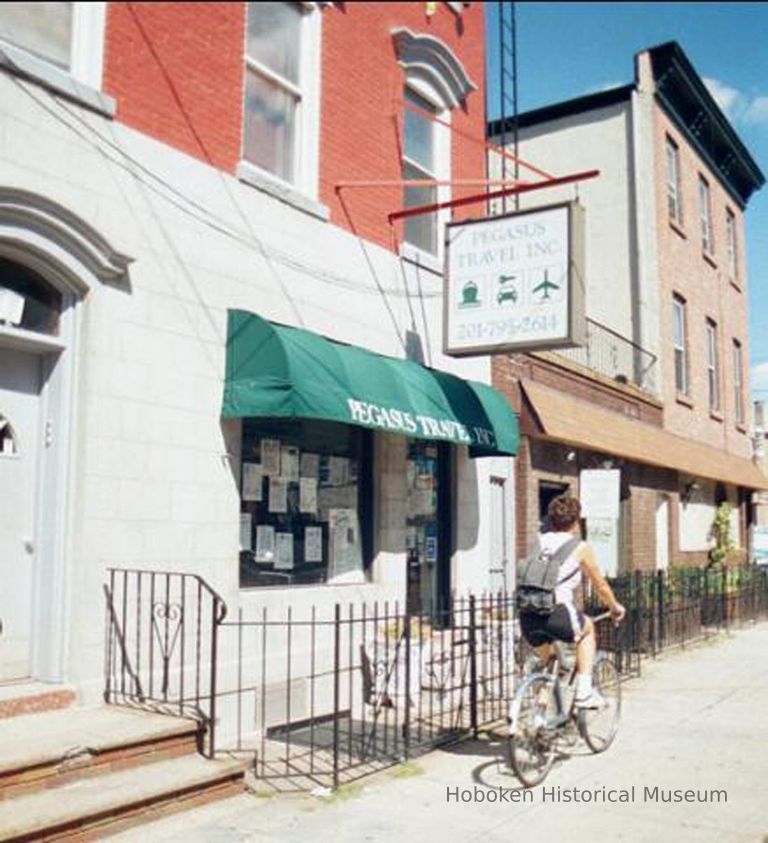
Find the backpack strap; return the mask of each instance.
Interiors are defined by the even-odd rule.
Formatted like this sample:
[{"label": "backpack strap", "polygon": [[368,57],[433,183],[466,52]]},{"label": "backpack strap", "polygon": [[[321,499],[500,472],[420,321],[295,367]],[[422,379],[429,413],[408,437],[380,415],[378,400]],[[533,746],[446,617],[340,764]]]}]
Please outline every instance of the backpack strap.
[{"label": "backpack strap", "polygon": [[[558,567],[562,565],[577,548],[582,543],[582,539],[578,537],[574,537],[563,544],[553,556],[553,560],[557,559]],[[565,577],[558,581],[555,585],[559,585],[567,581],[577,574],[581,570],[577,568]]]}]

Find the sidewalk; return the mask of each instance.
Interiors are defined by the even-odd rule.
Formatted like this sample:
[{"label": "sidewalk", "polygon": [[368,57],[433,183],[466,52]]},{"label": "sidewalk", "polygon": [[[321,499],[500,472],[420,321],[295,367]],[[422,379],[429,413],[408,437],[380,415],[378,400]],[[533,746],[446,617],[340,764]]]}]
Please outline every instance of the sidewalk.
[{"label": "sidewalk", "polygon": [[[555,765],[544,785],[523,793],[512,775],[496,762],[503,747],[493,739],[465,743],[361,780],[324,799],[313,796],[273,797],[247,795],[175,816],[116,837],[112,841],[165,841],[169,843],[231,843],[238,841],[296,843],[322,839],[342,843],[377,841],[496,843],[615,841],[695,843],[768,842],[768,623],[759,623],[684,650],[671,651],[658,660],[643,662],[643,678],[626,683],[622,724],[617,740],[607,754],[593,757],[580,741],[569,758]],[[557,802],[556,796],[572,789],[629,789],[634,785],[636,798],[629,804]],[[515,789],[519,803],[446,801],[449,789],[475,790],[481,792]],[[691,789],[720,802],[669,803],[643,800],[646,790]],[[713,793],[725,789],[727,801]],[[543,787],[551,795],[545,803]]]}]

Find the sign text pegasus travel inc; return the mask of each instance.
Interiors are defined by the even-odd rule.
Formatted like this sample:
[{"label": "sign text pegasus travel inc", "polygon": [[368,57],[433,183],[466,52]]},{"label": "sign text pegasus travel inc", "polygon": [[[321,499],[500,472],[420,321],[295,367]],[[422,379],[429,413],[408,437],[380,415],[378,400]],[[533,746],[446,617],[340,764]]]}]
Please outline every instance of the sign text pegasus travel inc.
[{"label": "sign text pegasus travel inc", "polygon": [[492,218],[448,224],[446,231],[446,271],[444,297],[444,351],[456,356],[506,351],[561,347],[581,344],[584,331],[583,284],[583,210],[576,201]]}]

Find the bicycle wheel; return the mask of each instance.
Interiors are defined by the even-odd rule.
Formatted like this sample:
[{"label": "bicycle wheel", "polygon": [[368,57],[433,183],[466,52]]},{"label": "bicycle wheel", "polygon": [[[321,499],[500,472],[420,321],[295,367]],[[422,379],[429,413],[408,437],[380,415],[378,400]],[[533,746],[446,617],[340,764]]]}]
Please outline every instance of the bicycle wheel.
[{"label": "bicycle wheel", "polygon": [[607,702],[606,708],[591,710],[586,709],[579,711],[578,718],[579,731],[590,749],[595,753],[603,752],[611,745],[617,732],[621,709],[621,688],[619,676],[611,658],[606,655],[601,655],[596,659],[593,669],[593,686]]},{"label": "bicycle wheel", "polygon": [[553,683],[550,677],[543,675],[535,675],[526,679],[516,693],[512,703],[511,720],[511,732],[507,743],[509,764],[517,777],[525,787],[532,787],[544,780],[553,762],[555,751],[555,734],[542,728],[539,721],[553,718],[556,707],[553,690]]}]

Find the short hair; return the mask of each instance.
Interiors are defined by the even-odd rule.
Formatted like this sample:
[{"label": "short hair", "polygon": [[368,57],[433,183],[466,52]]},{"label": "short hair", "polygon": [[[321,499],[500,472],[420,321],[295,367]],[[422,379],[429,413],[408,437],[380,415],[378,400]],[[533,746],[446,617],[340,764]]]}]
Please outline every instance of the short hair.
[{"label": "short hair", "polygon": [[556,532],[568,530],[575,524],[579,522],[581,515],[581,506],[578,499],[567,495],[560,495],[552,500],[549,504],[547,514],[549,529]]}]

